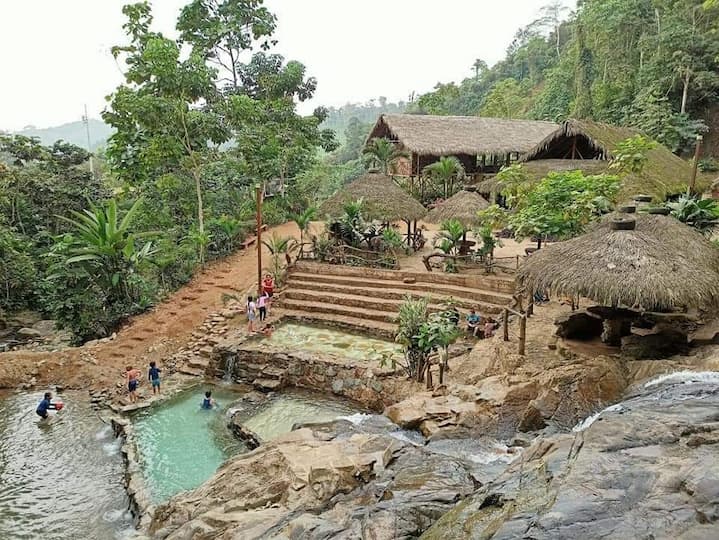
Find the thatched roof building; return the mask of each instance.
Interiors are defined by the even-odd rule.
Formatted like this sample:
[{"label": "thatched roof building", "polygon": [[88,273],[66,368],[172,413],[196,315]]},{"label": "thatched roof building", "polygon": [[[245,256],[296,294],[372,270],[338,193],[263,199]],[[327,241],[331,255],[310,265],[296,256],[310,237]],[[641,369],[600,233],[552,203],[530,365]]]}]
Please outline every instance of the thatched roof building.
[{"label": "thatched roof building", "polygon": [[349,202],[363,199],[363,214],[366,218],[385,222],[398,220],[411,221],[421,219],[427,212],[424,206],[397,185],[391,177],[379,173],[370,172],[341,189],[321,205],[319,209],[320,213],[335,217],[343,214],[343,206]]},{"label": "thatched roof building", "polygon": [[472,174],[481,169],[495,169],[534,148],[536,144],[557,129],[558,125],[551,122],[489,118],[469,116],[445,116],[402,114],[384,114],[379,117],[368,137],[368,141],[377,138],[386,138],[395,142],[399,148],[411,153],[411,159],[404,163],[400,174],[417,177],[425,166],[432,163],[442,156],[455,156],[461,161],[467,173]]},{"label": "thatched roof building", "polygon": [[[608,166],[619,143],[638,134],[638,130],[584,120],[568,120],[547,136],[521,158],[525,169],[533,180],[539,180],[552,171],[580,170],[588,174],[612,173]],[[647,153],[648,160],[641,173],[624,175],[622,187],[618,195],[619,200],[626,199],[637,193],[646,193],[658,201],[664,200],[668,195],[675,195],[686,191],[691,175],[691,165],[671,152],[668,148],[658,145]],[[705,188],[703,180],[698,178],[699,189]],[[493,186],[487,184],[481,191]]]},{"label": "thatched roof building", "polygon": [[530,256],[519,269],[518,278],[521,287],[526,291],[549,290],[558,295],[577,296],[589,298],[605,306],[634,308],[651,311],[659,311],[679,307],[709,307],[719,303],[719,250],[699,233],[673,218],[659,215],[623,214],[623,219],[635,222],[635,228],[630,230],[615,230],[618,215],[614,213],[582,236],[543,248]]},{"label": "thatched roof building", "polygon": [[441,223],[446,220],[455,219],[459,221],[466,227],[470,227],[478,223],[478,219],[477,212],[486,208],[490,205],[487,200],[477,193],[472,191],[461,191],[446,200],[440,203],[425,216],[424,221],[430,223]]}]

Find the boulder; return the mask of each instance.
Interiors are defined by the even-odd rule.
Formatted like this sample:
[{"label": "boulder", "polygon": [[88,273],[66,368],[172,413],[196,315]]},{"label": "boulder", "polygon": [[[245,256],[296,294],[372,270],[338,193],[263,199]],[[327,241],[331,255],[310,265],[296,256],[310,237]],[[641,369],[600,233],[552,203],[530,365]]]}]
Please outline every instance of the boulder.
[{"label": "boulder", "polygon": [[48,336],[52,334],[57,330],[57,326],[56,321],[52,320],[42,320],[35,323],[32,327],[33,329],[38,331],[43,336]]},{"label": "boulder", "polygon": [[676,354],[687,354],[689,350],[689,346],[686,334],[674,330],[666,329],[655,333],[644,335],[633,334],[622,338],[621,343],[621,352],[623,356],[635,359],[664,359]]},{"label": "boulder", "polygon": [[17,336],[22,339],[31,339],[43,337],[44,334],[40,331],[33,328],[25,327],[16,331]]}]

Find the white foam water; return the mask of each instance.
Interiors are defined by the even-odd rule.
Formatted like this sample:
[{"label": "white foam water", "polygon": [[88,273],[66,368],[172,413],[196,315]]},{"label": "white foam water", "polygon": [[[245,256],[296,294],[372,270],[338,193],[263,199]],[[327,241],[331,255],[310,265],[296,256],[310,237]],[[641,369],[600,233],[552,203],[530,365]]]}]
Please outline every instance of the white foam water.
[{"label": "white foam water", "polygon": [[372,417],[373,415],[365,413],[355,413],[351,415],[341,416],[336,417],[339,420],[345,420],[350,422],[355,425],[360,425],[366,420]]},{"label": "white foam water", "polygon": [[109,439],[113,434],[113,430],[111,426],[107,425],[98,431],[95,435],[95,439],[99,441],[102,440]]},{"label": "white foam water", "polygon": [[580,432],[585,430],[591,426],[601,415],[607,412],[614,412],[623,410],[625,408],[620,404],[614,404],[586,418],[582,421],[577,424],[572,430],[574,432]]},{"label": "white foam water", "polygon": [[406,430],[398,430],[387,433],[388,435],[400,441],[406,442],[414,446],[424,446],[424,441],[423,437],[419,433]]},{"label": "white foam water", "polygon": [[666,374],[658,377],[644,384],[644,389],[663,384],[685,384],[706,383],[719,384],[719,372],[711,371],[696,372],[692,371],[682,371]]},{"label": "white foam water", "polygon": [[103,450],[107,455],[111,456],[116,455],[120,452],[120,448],[122,444],[122,440],[119,438],[111,442],[105,443],[102,446]]}]

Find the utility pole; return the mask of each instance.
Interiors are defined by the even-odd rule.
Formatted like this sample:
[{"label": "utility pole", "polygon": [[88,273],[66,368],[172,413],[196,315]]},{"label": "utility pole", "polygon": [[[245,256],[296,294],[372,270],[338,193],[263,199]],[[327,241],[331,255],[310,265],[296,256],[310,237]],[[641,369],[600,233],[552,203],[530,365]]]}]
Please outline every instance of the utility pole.
[{"label": "utility pole", "polygon": [[256,190],[256,224],[257,230],[256,234],[257,242],[257,266],[258,288],[258,295],[261,295],[262,291],[262,241],[261,237],[262,229],[262,207],[263,189],[261,185],[257,185]]},{"label": "utility pole", "polygon": [[703,138],[701,135],[697,135],[696,140],[695,156],[693,161],[691,181],[690,183],[689,190],[690,194],[694,194],[697,174],[698,164],[701,154],[701,149]]},{"label": "utility pole", "polygon": [[82,120],[85,126],[87,139],[87,149],[90,154],[89,161],[91,175],[94,179],[95,176],[94,171],[94,167],[91,144],[89,125],[89,121],[87,107],[85,103],[84,108],[84,114]]}]

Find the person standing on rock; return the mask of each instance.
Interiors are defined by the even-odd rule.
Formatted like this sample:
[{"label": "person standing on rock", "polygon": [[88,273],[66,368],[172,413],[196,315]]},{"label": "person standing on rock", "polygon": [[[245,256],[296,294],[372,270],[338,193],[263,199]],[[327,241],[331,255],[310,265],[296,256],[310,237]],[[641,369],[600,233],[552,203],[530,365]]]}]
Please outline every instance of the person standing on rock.
[{"label": "person standing on rock", "polygon": [[267,306],[269,303],[269,297],[266,291],[263,291],[261,295],[258,298],[257,303],[259,314],[259,321],[262,322],[266,319],[267,315]]},{"label": "person standing on rock", "polygon": [[266,302],[267,313],[269,313],[274,292],[274,280],[270,274],[266,274],[266,275],[262,282],[262,292],[268,296],[268,300]]},{"label": "person standing on rock", "polygon": [[255,329],[254,324],[257,314],[257,306],[254,300],[253,296],[248,296],[246,307],[246,312],[248,320],[248,333],[255,333]]},{"label": "person standing on rock", "polygon": [[148,375],[148,379],[151,383],[153,392],[153,395],[160,393],[161,389],[160,375],[161,371],[160,369],[156,367],[156,361],[151,361],[149,365]]},{"label": "person standing on rock", "polygon": [[133,368],[133,366],[128,365],[126,368],[126,377],[128,390],[128,394],[130,403],[137,403],[137,398],[136,391],[138,384],[138,379],[140,376],[140,371]]}]

